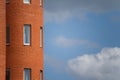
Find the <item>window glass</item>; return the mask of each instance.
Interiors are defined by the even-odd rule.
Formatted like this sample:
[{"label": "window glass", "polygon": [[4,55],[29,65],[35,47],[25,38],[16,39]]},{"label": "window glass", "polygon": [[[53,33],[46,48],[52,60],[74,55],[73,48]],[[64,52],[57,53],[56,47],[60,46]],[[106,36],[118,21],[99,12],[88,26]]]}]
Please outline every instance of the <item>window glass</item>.
[{"label": "window glass", "polygon": [[43,45],[43,29],[44,28],[40,27],[40,47],[44,46]]},{"label": "window glass", "polygon": [[43,80],[43,72],[44,71],[40,70],[40,80]]},{"label": "window glass", "polygon": [[31,77],[31,70],[29,69],[24,69],[24,80],[31,80],[30,77],[31,79],[30,75]]},{"label": "window glass", "polygon": [[6,3],[9,3],[10,1],[11,0],[6,0]]},{"label": "window glass", "polygon": [[10,80],[10,69],[7,69],[6,72],[6,80]]},{"label": "window glass", "polygon": [[11,26],[7,25],[6,30],[6,44],[9,45],[10,43],[10,27]]},{"label": "window glass", "polygon": [[24,25],[24,45],[30,45],[30,25]]},{"label": "window glass", "polygon": [[24,3],[30,3],[30,0],[24,0]]}]

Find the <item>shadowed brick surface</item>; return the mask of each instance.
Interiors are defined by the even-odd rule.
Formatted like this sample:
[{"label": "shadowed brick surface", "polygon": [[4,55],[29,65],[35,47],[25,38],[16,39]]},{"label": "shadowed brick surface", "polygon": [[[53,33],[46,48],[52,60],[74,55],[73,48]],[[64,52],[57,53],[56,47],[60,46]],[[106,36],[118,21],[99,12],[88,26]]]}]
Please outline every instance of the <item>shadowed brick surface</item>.
[{"label": "shadowed brick surface", "polygon": [[5,18],[6,20],[5,13],[5,9],[6,11],[5,4],[5,0],[0,0],[0,80],[5,80],[5,68],[6,68],[5,64],[6,58],[5,59],[6,49],[6,42],[5,37],[6,39],[6,33],[5,35],[6,31],[5,29],[6,27]]}]

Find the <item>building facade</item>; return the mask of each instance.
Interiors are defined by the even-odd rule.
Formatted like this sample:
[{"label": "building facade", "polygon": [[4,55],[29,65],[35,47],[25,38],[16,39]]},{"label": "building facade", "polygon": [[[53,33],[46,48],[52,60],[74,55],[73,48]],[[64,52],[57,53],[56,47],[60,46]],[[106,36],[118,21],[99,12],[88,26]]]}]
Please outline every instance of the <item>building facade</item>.
[{"label": "building facade", "polygon": [[6,6],[5,1],[6,0],[0,0],[0,80],[5,80],[5,76],[6,62],[6,36],[5,38],[6,34],[6,17],[5,16],[6,8],[5,4]]},{"label": "building facade", "polygon": [[[1,2],[0,0],[0,5],[1,3],[4,7],[0,9],[0,12],[3,11],[4,11],[4,13],[0,13],[0,18],[0,23],[3,23],[2,29],[0,25],[0,32],[3,32],[2,36],[1,33],[0,36],[0,60],[3,54],[4,57],[4,62],[2,59],[0,62],[4,63],[4,65],[0,65],[0,71],[2,70],[3,74],[0,73],[0,80],[43,80],[43,75],[44,69],[43,64],[44,66],[43,59],[43,19],[43,0],[6,0],[6,2],[4,5],[5,1]],[[1,77],[4,77],[4,76],[6,77],[1,79]],[[2,16],[4,20],[1,19]],[[5,70],[6,68],[6,72],[5,74]],[[5,21],[3,22],[1,22],[1,21]],[[4,46],[1,45],[5,44],[4,45]],[[6,62],[6,66],[5,64]]]}]

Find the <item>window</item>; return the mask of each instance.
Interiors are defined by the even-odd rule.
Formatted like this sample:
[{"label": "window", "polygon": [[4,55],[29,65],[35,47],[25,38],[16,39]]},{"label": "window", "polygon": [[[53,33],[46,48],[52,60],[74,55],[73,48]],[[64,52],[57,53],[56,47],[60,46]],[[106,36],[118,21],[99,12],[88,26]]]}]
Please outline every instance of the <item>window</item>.
[{"label": "window", "polygon": [[6,3],[9,3],[10,1],[11,0],[6,0]]},{"label": "window", "polygon": [[11,26],[7,25],[6,30],[6,44],[9,45],[10,43],[10,27]]},{"label": "window", "polygon": [[6,80],[10,80],[10,69],[6,69]]},{"label": "window", "polygon": [[23,3],[29,4],[30,2],[30,0],[22,0],[25,2]]},{"label": "window", "polygon": [[24,25],[24,45],[30,45],[30,27],[32,26],[28,25]]},{"label": "window", "polygon": [[42,6],[43,2],[43,0],[40,0],[40,6]]},{"label": "window", "polygon": [[43,80],[43,72],[44,71],[40,70],[40,80]]},{"label": "window", "polygon": [[44,28],[40,27],[40,47],[44,46],[43,45],[43,29]]},{"label": "window", "polygon": [[27,68],[25,68],[24,71],[24,80],[31,80],[31,69]]}]

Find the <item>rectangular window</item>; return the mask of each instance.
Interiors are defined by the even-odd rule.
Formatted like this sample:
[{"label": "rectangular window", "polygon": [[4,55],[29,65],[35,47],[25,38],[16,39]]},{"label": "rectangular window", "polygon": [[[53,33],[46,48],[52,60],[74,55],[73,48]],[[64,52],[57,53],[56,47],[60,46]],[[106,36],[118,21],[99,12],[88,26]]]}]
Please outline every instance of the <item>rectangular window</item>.
[{"label": "rectangular window", "polygon": [[6,80],[10,80],[10,69],[6,69]]},{"label": "rectangular window", "polygon": [[11,0],[6,0],[6,3],[9,3],[10,1]]},{"label": "rectangular window", "polygon": [[43,72],[44,71],[40,70],[40,80],[43,80]]},{"label": "rectangular window", "polygon": [[40,27],[40,47],[44,46],[43,45],[43,29],[44,28]]},{"label": "rectangular window", "polygon": [[24,3],[29,4],[30,2],[30,0],[23,0]]},{"label": "rectangular window", "polygon": [[10,43],[10,27],[11,26],[7,25],[6,30],[6,44],[9,45]]},{"label": "rectangular window", "polygon": [[31,69],[27,68],[25,68],[24,71],[24,80],[31,80]]},{"label": "rectangular window", "polygon": [[40,6],[42,6],[43,2],[43,0],[40,0]]},{"label": "rectangular window", "polygon": [[30,45],[30,27],[32,26],[28,25],[24,25],[24,45]]}]

